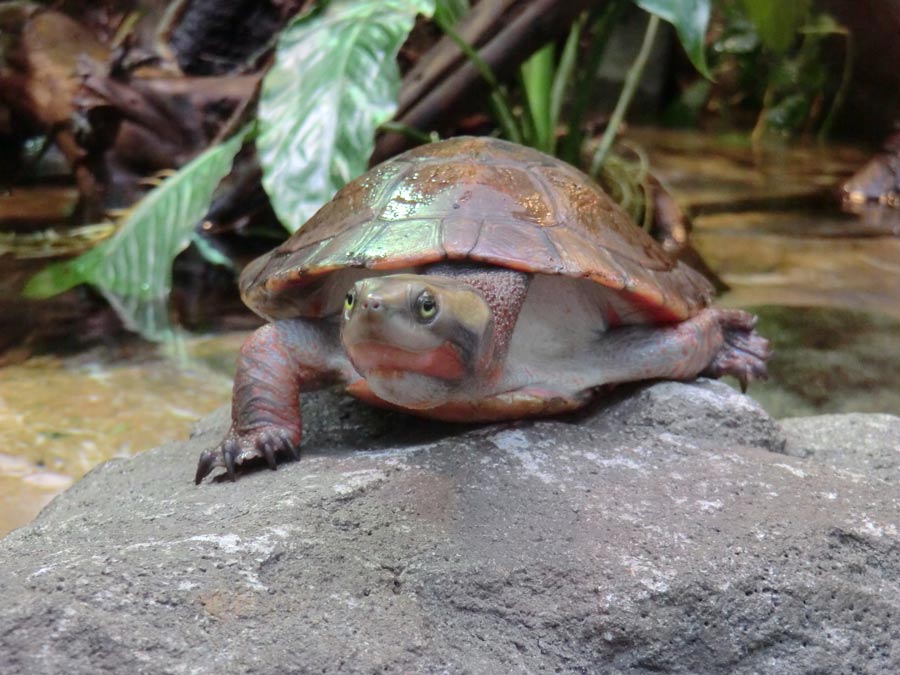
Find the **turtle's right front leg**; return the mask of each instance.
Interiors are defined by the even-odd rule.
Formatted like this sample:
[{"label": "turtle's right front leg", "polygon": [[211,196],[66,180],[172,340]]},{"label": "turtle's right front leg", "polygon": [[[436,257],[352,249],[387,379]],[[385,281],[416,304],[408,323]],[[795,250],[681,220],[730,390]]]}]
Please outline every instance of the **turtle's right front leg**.
[{"label": "turtle's right front leg", "polygon": [[241,348],[233,390],[231,427],[225,437],[215,449],[203,451],[200,456],[195,477],[197,484],[217,466],[224,466],[231,480],[235,480],[235,466],[253,457],[264,457],[272,470],[277,466],[276,454],[288,452],[297,457],[302,433],[302,424],[299,401],[301,391],[317,390],[348,378],[350,366],[340,346],[338,325],[321,320],[292,319],[279,321],[263,326],[252,334]]}]

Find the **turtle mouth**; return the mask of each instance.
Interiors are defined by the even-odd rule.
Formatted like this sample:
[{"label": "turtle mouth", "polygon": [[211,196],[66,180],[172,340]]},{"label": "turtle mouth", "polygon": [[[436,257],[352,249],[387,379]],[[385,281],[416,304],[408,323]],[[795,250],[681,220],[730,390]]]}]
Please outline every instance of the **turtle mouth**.
[{"label": "turtle mouth", "polygon": [[365,340],[346,347],[348,356],[358,372],[366,377],[372,376],[388,378],[398,378],[411,372],[446,380],[460,380],[468,373],[458,350],[452,343],[446,341],[434,348],[422,350],[412,350],[375,340]]}]

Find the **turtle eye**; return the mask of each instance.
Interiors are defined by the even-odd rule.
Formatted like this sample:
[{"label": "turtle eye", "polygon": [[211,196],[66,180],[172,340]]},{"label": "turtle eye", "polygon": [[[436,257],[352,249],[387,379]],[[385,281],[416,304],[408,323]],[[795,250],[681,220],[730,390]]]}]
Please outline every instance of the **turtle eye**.
[{"label": "turtle eye", "polygon": [[351,310],[355,303],[356,295],[353,289],[346,294],[345,298],[345,302],[344,306],[346,310]]},{"label": "turtle eye", "polygon": [[436,316],[438,308],[436,298],[427,290],[421,293],[416,300],[415,305],[415,309],[418,319],[424,323],[430,322]]}]

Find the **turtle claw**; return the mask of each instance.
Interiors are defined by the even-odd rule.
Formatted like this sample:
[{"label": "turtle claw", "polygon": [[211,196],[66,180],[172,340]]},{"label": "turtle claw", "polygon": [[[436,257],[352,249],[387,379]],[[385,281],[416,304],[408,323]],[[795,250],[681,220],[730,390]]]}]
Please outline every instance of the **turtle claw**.
[{"label": "turtle claw", "polygon": [[233,440],[226,443],[222,449],[222,454],[228,477],[234,483],[236,479],[235,459],[234,458],[236,444]]},{"label": "turtle claw", "polygon": [[211,450],[206,450],[201,453],[195,475],[195,484],[200,484],[204,477],[210,473],[217,463],[217,455],[215,451]]},{"label": "turtle claw", "polygon": [[264,443],[262,447],[263,452],[268,466],[270,470],[277,470],[277,465],[275,455],[275,449],[271,443]]},{"label": "turtle claw", "polygon": [[299,439],[287,429],[276,427],[267,428],[241,433],[232,429],[216,449],[203,451],[200,456],[195,476],[195,484],[199,484],[215,467],[224,467],[229,480],[235,481],[237,476],[237,466],[252,458],[263,457],[271,470],[277,470],[277,455],[286,451],[296,459],[300,457],[298,447]]},{"label": "turtle claw", "polygon": [[740,310],[717,310],[717,316],[723,336],[723,345],[702,374],[717,378],[726,375],[732,375],[738,380],[742,392],[746,392],[749,383],[753,381],[765,381],[768,376],[766,362],[772,355],[769,341],[754,331],[756,316]]}]

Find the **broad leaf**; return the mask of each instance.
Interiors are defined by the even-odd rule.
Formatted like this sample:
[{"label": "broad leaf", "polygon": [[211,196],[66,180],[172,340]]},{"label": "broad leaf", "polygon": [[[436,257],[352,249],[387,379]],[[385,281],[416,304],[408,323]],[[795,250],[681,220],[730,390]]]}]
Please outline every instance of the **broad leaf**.
[{"label": "broad leaf", "polygon": [[[646,11],[653,14],[670,23],[675,27],[681,43],[693,65],[704,77],[711,79],[705,56],[705,39],[711,12],[711,0],[634,0],[636,4]],[[780,2],[786,2],[790,5],[791,0],[774,0]]]},{"label": "broad leaf", "polygon": [[259,109],[260,134],[256,141],[263,172],[263,184],[283,225],[293,233],[348,181],[365,171],[374,146],[375,129],[394,115],[401,78],[395,59],[418,14],[432,15],[434,0],[334,0],[318,13],[298,18],[281,33],[273,66],[263,81]]},{"label": "broad leaf", "polygon": [[193,230],[208,209],[216,186],[230,170],[234,157],[240,149],[249,127],[224,143],[207,150],[151,191],[133,207],[115,235],[77,258],[48,266],[30,280],[23,293],[29,298],[44,298],[60,293],[80,283],[89,283],[97,287],[115,308],[127,326],[151,340],[165,339],[171,335],[167,304],[172,281],[172,261],[190,242]]},{"label": "broad leaf", "polygon": [[811,10],[811,0],[742,0],[743,7],[754,25],[762,43],[768,48],[779,54],[785,53],[791,46],[796,38],[797,32],[808,18]]}]

